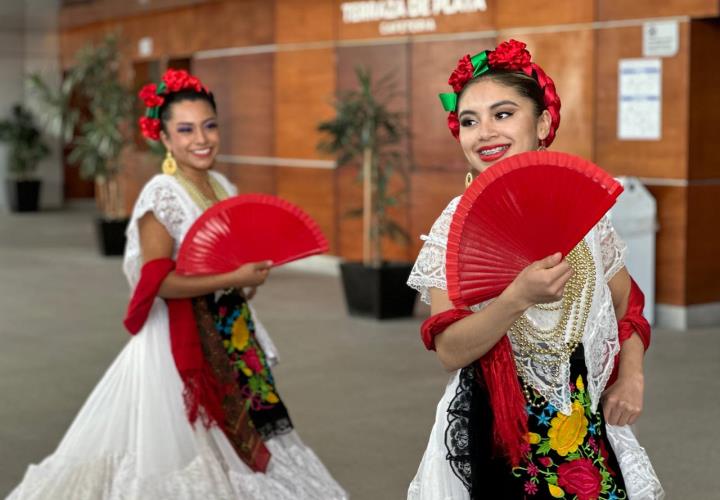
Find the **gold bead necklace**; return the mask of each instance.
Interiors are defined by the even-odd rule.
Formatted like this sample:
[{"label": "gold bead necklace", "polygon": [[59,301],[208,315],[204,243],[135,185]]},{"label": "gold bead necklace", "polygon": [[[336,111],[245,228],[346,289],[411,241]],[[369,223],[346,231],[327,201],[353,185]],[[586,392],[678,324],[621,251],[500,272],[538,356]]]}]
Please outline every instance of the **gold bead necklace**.
[{"label": "gold bead necklace", "polygon": [[[193,182],[182,173],[180,169],[177,169],[174,176],[183,187],[191,198],[202,211],[204,211],[211,207],[216,202],[204,194]],[[228,197],[228,193],[218,181],[213,176],[208,173],[208,181],[215,197],[219,201]]]},{"label": "gold bead necklace", "polygon": [[[592,255],[587,244],[583,239],[565,258],[574,272],[566,284],[563,296],[559,304],[540,305],[537,309],[548,311],[560,311],[560,317],[555,326],[546,329],[536,326],[525,313],[512,325],[508,332],[521,359],[517,364],[523,383],[523,390],[530,406],[541,407],[542,403],[533,403],[527,370],[522,360],[528,359],[546,369],[549,373],[550,381],[556,384],[561,384],[561,370],[564,364],[569,362],[570,356],[582,340],[590,309],[595,288],[596,271]],[[566,341],[565,336],[569,326],[570,331]]]}]

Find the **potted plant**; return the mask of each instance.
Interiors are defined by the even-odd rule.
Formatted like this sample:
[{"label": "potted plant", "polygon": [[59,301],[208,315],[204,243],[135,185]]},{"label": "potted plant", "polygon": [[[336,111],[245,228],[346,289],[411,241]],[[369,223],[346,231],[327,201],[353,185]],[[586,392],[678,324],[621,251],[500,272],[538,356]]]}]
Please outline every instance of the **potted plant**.
[{"label": "potted plant", "polygon": [[0,141],[9,144],[8,161],[10,177],[6,182],[7,194],[11,210],[17,212],[28,212],[37,211],[41,185],[41,181],[35,177],[35,172],[40,161],[49,155],[50,151],[47,145],[43,142],[40,131],[35,124],[32,114],[19,104],[12,107],[11,118],[0,121]]},{"label": "potted plant", "polygon": [[55,132],[59,133],[70,150],[68,161],[78,167],[82,178],[94,180],[96,201],[101,214],[97,221],[98,233],[102,250],[105,255],[122,255],[125,243],[125,230],[128,220],[123,197],[118,181],[121,168],[120,158],[124,149],[131,144],[131,125],[134,115],[134,95],[121,81],[119,73],[119,49],[116,35],[109,35],[99,45],[87,45],[75,55],[75,64],[66,74],[60,88],[47,84],[38,73],[30,76],[30,83],[44,107],[48,116],[48,124]]},{"label": "potted plant", "polygon": [[[336,115],[334,119],[320,123],[317,129],[328,136],[318,144],[319,149],[337,155],[338,165],[361,165],[361,177],[363,184],[363,208],[349,212],[349,216],[363,216],[363,262],[341,262],[341,273],[348,309],[351,314],[372,316],[379,319],[409,316],[413,314],[416,292],[405,285],[412,267],[409,262],[388,262],[383,258],[382,239],[388,237],[404,245],[409,243],[407,232],[389,215],[388,208],[401,204],[408,184],[408,176],[400,146],[406,132],[403,114],[389,110],[389,103],[396,94],[391,75],[374,82],[369,69],[355,68],[359,88],[341,93],[335,104]],[[401,179],[401,187],[392,193],[390,180],[397,174]]]}]

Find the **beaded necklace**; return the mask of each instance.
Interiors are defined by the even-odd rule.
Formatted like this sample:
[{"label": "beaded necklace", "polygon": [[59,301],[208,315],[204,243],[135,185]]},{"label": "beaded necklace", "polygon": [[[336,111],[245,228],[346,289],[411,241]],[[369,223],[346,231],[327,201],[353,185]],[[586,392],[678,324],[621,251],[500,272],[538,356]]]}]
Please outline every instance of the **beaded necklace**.
[{"label": "beaded necklace", "polygon": [[[215,201],[209,198],[188,178],[178,169],[174,175],[175,177],[198,207],[203,211],[206,210],[216,203]],[[208,174],[209,183],[215,197],[219,201],[228,197],[228,193],[223,187],[213,176]]]},{"label": "beaded necklace", "polygon": [[[574,272],[566,284],[563,297],[560,302],[538,308],[547,311],[560,311],[560,317],[555,326],[545,329],[534,324],[525,312],[509,329],[509,334],[521,359],[530,359],[534,363],[543,367],[549,372],[550,381],[557,385],[561,383],[561,367],[569,361],[571,355],[582,340],[590,309],[595,287],[596,271],[592,255],[587,244],[583,239],[565,258]],[[538,407],[543,403],[533,403],[530,393],[529,375],[524,364],[518,363],[519,372],[523,381],[523,390],[529,404]],[[565,336],[568,326],[570,327],[569,338],[565,341]]]}]

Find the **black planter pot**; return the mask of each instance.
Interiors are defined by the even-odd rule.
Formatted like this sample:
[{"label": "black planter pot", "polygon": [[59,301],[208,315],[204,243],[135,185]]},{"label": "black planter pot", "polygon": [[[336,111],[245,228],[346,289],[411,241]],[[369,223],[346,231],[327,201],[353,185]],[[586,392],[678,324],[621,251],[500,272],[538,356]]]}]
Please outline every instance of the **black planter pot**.
[{"label": "black planter pot", "polygon": [[11,211],[16,212],[38,212],[39,198],[41,186],[41,181],[37,180],[27,180],[21,181],[11,180],[7,180],[6,185],[7,197]]},{"label": "black planter pot", "polygon": [[126,241],[125,232],[129,219],[110,220],[98,219],[96,221],[100,248],[103,255],[108,256],[116,256],[123,255]]},{"label": "black planter pot", "polygon": [[343,262],[340,266],[347,307],[350,314],[357,316],[366,316],[382,319],[408,317],[413,315],[417,292],[406,285],[407,280],[412,268],[412,264],[391,262],[385,263],[379,268],[367,267],[359,262]]}]

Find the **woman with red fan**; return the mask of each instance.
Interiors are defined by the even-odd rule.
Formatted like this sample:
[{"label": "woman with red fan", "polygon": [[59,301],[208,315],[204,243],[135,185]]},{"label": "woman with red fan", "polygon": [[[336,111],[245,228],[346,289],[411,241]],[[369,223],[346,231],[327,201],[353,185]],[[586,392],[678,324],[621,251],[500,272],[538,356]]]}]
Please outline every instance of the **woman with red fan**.
[{"label": "woman with red fan", "polygon": [[665,495],[647,456],[630,429],[641,411],[643,386],[642,359],[649,342],[650,328],[642,316],[643,296],[624,268],[625,246],[604,215],[620,192],[617,182],[589,162],[559,153],[540,152],[552,143],[560,121],[560,101],[551,78],[532,59],[524,44],[514,40],[460,60],[448,82],[454,91],[439,95],[448,116],[448,125],[471,166],[464,195],[451,201],[430,230],[408,281],[431,307],[431,317],[422,325],[422,341],[453,374],[437,409],[436,419],[425,454],[407,494],[410,500],[502,498],[506,499],[658,499]]},{"label": "woman with red fan", "polygon": [[211,170],[220,145],[214,96],[197,79],[184,71],[168,70],[159,85],[149,84],[139,92],[148,109],[140,124],[144,136],[152,140],[162,140],[167,152],[162,175],[156,175],[142,189],[128,227],[123,269],[134,292],[124,324],[133,336],[92,393],[54,454],[38,465],[29,468],[23,481],[8,498],[13,500],[78,499],[226,500],[231,498],[292,500],[343,499],[348,497],[310,448],[301,441],[277,392],[270,368],[277,359],[275,347],[248,301],[266,280],[272,261],[250,262],[216,274],[188,275],[192,265],[181,272],[174,270],[179,247],[205,210],[237,192],[227,178]]}]

